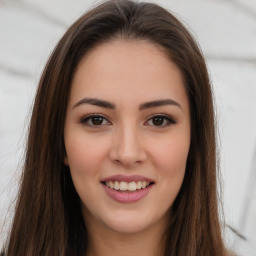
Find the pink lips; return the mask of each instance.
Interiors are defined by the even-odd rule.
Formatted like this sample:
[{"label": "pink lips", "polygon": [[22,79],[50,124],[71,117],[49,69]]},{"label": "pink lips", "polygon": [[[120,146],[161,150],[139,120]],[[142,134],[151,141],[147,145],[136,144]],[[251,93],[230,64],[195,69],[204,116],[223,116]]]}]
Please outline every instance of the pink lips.
[{"label": "pink lips", "polygon": [[116,201],[123,203],[130,203],[138,201],[145,197],[149,192],[152,188],[154,186],[150,185],[143,189],[137,190],[132,192],[126,191],[120,191],[112,189],[105,185],[104,182],[111,181],[122,181],[129,182],[136,181],[134,182],[141,181],[154,182],[153,180],[139,175],[128,176],[120,175],[114,175],[106,178],[107,179],[102,180],[102,182],[104,189],[108,195],[109,196]]}]

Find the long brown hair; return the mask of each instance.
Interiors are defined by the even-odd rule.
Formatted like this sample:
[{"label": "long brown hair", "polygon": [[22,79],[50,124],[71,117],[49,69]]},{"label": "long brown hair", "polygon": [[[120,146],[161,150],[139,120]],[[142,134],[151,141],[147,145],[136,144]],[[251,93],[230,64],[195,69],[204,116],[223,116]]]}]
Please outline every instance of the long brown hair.
[{"label": "long brown hair", "polygon": [[137,3],[127,0],[110,0],[87,12],[69,28],[52,53],[42,75],[36,96],[28,135],[26,156],[21,185],[11,231],[5,251],[5,256],[68,255],[84,255],[86,251],[88,240],[86,228],[81,214],[80,200],[73,185],[68,167],[63,164],[65,153],[63,133],[67,104],[72,78],[79,62],[92,48],[101,43],[110,41],[117,38],[133,40],[145,40],[161,46],[165,49],[171,59],[179,68],[182,73],[189,99],[191,115],[191,143],[185,177],[179,193],[172,207],[172,214],[166,233],[166,243],[165,256],[219,256],[226,255],[223,243],[218,213],[218,200],[216,184],[216,150],[214,112],[211,87],[205,62],[201,52],[194,39],[187,30],[172,14],[155,4],[147,3]]}]

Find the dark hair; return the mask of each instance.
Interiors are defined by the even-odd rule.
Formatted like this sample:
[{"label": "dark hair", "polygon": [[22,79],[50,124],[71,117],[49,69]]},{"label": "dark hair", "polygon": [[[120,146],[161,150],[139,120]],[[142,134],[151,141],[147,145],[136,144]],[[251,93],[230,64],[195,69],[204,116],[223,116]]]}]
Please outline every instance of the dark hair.
[{"label": "dark hair", "polygon": [[216,148],[214,114],[211,87],[205,62],[201,52],[195,41],[185,27],[170,13],[156,4],[146,3],[137,3],[127,0],[109,0],[86,13],[69,28],[52,53],[42,75],[35,100],[29,131],[23,176],[11,231],[6,249],[6,256],[60,255],[84,255],[88,242],[86,227],[83,220],[80,207],[80,200],[73,185],[68,167],[63,164],[65,153],[63,133],[67,104],[72,78],[81,59],[97,45],[116,39],[133,40],[145,40],[164,48],[172,61],[178,66],[183,76],[189,100],[191,115],[191,142],[184,181],[177,197],[172,207],[172,214],[166,235],[166,244],[165,255],[185,256],[208,255],[221,256],[226,254],[222,239],[218,211],[218,200],[216,182]]}]

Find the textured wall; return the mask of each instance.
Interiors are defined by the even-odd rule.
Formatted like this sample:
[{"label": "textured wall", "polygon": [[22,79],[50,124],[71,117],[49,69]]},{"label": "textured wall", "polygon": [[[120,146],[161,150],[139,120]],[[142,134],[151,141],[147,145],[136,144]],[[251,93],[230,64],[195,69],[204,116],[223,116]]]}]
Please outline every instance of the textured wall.
[{"label": "textured wall", "polygon": [[[198,40],[207,59],[209,69],[215,90],[219,128],[220,150],[220,158],[224,188],[223,194],[226,222],[244,236],[247,240],[240,239],[237,235],[227,230],[227,243],[242,256],[256,256],[256,128],[256,0],[178,0],[160,1],[154,0],[172,11],[187,24]],[[67,27],[90,6],[98,1],[66,0],[1,0],[0,5],[0,178],[0,231],[7,213],[6,223],[10,220],[11,211],[7,212],[16,193],[19,179],[27,127],[31,106],[39,77],[45,62],[55,44]]]}]

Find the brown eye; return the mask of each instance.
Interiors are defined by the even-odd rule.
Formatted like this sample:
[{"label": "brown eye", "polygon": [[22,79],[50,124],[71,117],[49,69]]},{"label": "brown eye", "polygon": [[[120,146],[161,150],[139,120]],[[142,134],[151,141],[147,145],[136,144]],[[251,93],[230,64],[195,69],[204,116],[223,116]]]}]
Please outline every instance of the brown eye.
[{"label": "brown eye", "polygon": [[158,127],[160,128],[168,126],[172,124],[173,124],[177,123],[170,117],[165,115],[156,115],[147,120],[146,125],[148,125]]},{"label": "brown eye", "polygon": [[103,123],[104,119],[103,117],[99,116],[95,116],[91,118],[91,122],[92,124],[98,126],[96,125],[101,125]]},{"label": "brown eye", "polygon": [[164,125],[163,124],[165,120],[163,117],[157,116],[159,117],[153,117],[152,120],[153,125],[158,126]]},{"label": "brown eye", "polygon": [[87,116],[81,120],[81,123],[85,125],[94,127],[98,126],[107,125],[105,124],[110,124],[110,123],[104,116],[98,115],[90,115],[88,116]]}]

